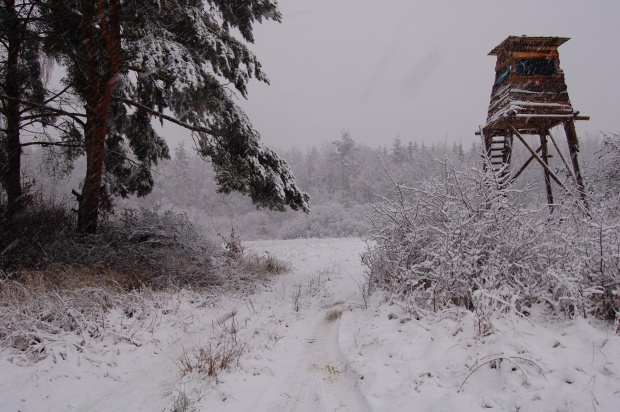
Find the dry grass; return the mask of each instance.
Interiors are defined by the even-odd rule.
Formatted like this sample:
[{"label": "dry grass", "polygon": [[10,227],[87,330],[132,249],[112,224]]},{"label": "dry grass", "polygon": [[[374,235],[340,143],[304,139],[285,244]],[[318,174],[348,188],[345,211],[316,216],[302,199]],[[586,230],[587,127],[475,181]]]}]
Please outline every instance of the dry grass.
[{"label": "dry grass", "polygon": [[[158,303],[150,290],[128,291],[127,278],[115,271],[97,268],[74,267],[58,264],[45,271],[19,271],[10,276],[0,272],[0,344],[12,347],[32,360],[44,358],[50,353],[50,344],[65,341],[71,342],[79,352],[87,341],[100,339],[104,336],[110,336],[139,345],[133,337],[152,328],[145,314],[158,312]],[[112,310],[119,310],[121,319],[114,324],[110,322],[109,317]]]},{"label": "dry grass", "polygon": [[[180,302],[177,292],[184,287],[183,294],[189,294],[192,305],[209,299],[204,292],[236,287],[241,283],[254,292],[253,283],[290,270],[290,265],[270,255],[244,254],[241,248],[234,258],[218,245],[207,239],[182,215],[143,210],[127,212],[115,221],[103,223],[97,235],[85,236],[73,232],[70,214],[50,208],[32,211],[30,218],[23,217],[23,230],[17,232],[0,221],[0,235],[9,233],[14,238],[0,237],[0,348],[12,348],[13,355],[27,363],[51,356],[65,356],[66,348],[79,352],[96,350],[101,340],[126,341],[138,347],[147,341],[164,318],[174,321]],[[238,364],[244,345],[237,341],[237,325],[233,314],[214,325],[214,337],[212,342],[185,354],[179,362],[184,373],[198,373],[217,378],[219,372]]]},{"label": "dry grass", "polygon": [[218,377],[221,371],[228,371],[232,368],[239,365],[239,361],[245,350],[245,344],[238,339],[238,325],[235,317],[236,311],[234,311],[228,316],[219,320],[213,324],[213,336],[215,343],[211,342],[201,345],[183,353],[179,359],[179,366],[182,376],[189,374],[197,374],[213,378],[218,384]]},{"label": "dry grass", "polygon": [[139,345],[135,337],[155,327],[153,319],[160,318],[170,296],[168,292],[187,286],[193,290],[202,290],[222,283],[223,274],[218,270],[227,260],[219,246],[204,237],[183,215],[143,210],[128,212],[115,221],[102,223],[98,235],[85,236],[74,232],[71,214],[59,208],[42,207],[29,210],[27,214],[19,218],[19,231],[15,223],[10,225],[0,219],[0,238],[0,347],[13,347],[20,354],[37,357],[47,357],[54,342],[70,341],[79,352],[83,350],[84,342],[109,336]]},{"label": "dry grass", "polygon": [[12,274],[24,271],[41,271],[53,275],[57,264],[77,268],[77,275],[111,271],[118,272],[118,283],[131,290],[147,285],[155,289],[173,286],[206,286],[219,282],[214,272],[228,260],[223,251],[216,243],[206,238],[184,215],[143,209],[126,211],[113,220],[101,222],[97,235],[85,235],[74,232],[75,223],[71,213],[58,206],[38,206],[30,209],[22,216],[10,223],[0,217],[0,270]]},{"label": "dry grass", "polygon": [[259,255],[255,253],[250,253],[248,254],[244,254],[239,257],[236,264],[236,268],[243,273],[249,273],[263,276],[267,276],[282,274],[290,271],[291,267],[290,263],[278,259],[269,253],[265,253],[264,255]]},{"label": "dry grass", "polygon": [[303,287],[301,283],[294,285],[292,296],[291,295],[292,300],[293,310],[298,313],[301,308],[302,304],[302,299]]},{"label": "dry grass", "polygon": [[192,407],[192,402],[184,391],[180,391],[178,395],[174,398],[173,403],[170,412],[185,412],[196,411],[196,408]]},{"label": "dry grass", "polygon": [[336,309],[331,309],[326,312],[325,319],[328,322],[333,322],[337,320],[342,316],[342,312],[340,310]]}]

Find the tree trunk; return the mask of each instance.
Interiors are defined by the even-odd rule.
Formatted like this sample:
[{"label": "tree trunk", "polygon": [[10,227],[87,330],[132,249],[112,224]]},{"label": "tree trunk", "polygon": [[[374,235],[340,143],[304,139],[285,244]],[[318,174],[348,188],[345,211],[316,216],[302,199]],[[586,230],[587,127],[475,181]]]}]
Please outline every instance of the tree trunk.
[{"label": "tree trunk", "polygon": [[107,111],[109,108],[109,103],[107,106],[101,105],[87,117],[85,137],[86,158],[87,162],[86,173],[82,193],[79,199],[78,226],[78,230],[84,233],[95,233],[97,229],[99,210],[99,205],[103,172],[105,145],[105,136],[106,130],[104,121],[107,121]]},{"label": "tree trunk", "polygon": [[[88,93],[86,97],[86,110],[87,118],[85,130],[85,143],[87,167],[82,194],[79,199],[78,230],[85,233],[95,233],[97,229],[103,172],[108,115],[113,91],[116,84],[120,66],[119,59],[121,45],[120,40],[120,0],[110,0],[107,10],[105,0],[97,0],[96,9],[90,4],[86,4],[83,10],[83,19],[81,29],[88,65],[87,73],[88,81]],[[96,48],[95,35],[96,28],[91,25],[96,12],[98,14],[100,28],[106,43],[106,67],[102,67]]]},{"label": "tree trunk", "polygon": [[[8,204],[7,217],[11,219],[22,210],[22,206],[21,159],[22,150],[20,140],[20,105],[18,101],[20,97],[18,73],[19,53],[22,41],[18,19],[16,14],[12,13],[11,19],[7,19],[7,24],[11,24],[11,33],[8,39],[8,50],[5,83],[5,94],[12,99],[6,100],[6,137],[7,163],[4,167],[3,175]],[[7,7],[8,11],[15,12],[13,0]]]}]

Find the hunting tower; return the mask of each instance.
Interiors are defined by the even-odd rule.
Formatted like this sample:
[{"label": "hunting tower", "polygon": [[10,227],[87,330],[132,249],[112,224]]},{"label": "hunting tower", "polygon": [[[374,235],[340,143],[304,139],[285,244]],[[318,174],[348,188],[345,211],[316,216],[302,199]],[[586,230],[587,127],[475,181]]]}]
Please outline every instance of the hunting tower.
[{"label": "hunting tower", "polygon": [[[549,151],[548,140],[552,142],[557,152],[575,183],[583,200],[585,201],[584,185],[577,158],[579,147],[574,121],[579,120],[589,120],[588,116],[579,116],[579,112],[574,111],[569,98],[563,72],[560,67],[558,47],[570,39],[566,38],[549,37],[509,36],[488,54],[497,57],[495,75],[486,124],[478,134],[482,135],[484,146],[492,167],[502,185],[506,185],[517,178],[533,160],[538,162],[544,170],[548,204],[553,204],[552,179],[563,188],[562,183],[548,166]],[[511,174],[510,167],[514,136],[530,151],[531,157],[515,172]],[[550,129],[563,124],[566,135],[572,165],[572,169],[561,152],[555,140],[549,133]],[[539,135],[540,145],[536,150],[524,139],[523,135]]]}]

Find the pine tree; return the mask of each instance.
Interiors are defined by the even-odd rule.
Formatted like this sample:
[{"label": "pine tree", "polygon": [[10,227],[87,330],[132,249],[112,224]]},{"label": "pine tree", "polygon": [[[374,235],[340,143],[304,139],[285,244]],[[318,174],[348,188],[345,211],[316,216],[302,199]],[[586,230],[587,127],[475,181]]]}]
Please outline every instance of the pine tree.
[{"label": "pine tree", "polygon": [[[85,232],[96,232],[101,195],[106,192],[123,196],[130,194],[145,195],[152,189],[151,167],[161,159],[169,159],[169,151],[165,141],[151,127],[151,118],[170,121],[193,132],[200,155],[211,158],[220,192],[238,191],[249,195],[257,206],[280,210],[288,206],[296,210],[308,211],[307,196],[300,192],[286,163],[260,143],[260,137],[233,99],[234,95],[225,84],[230,83],[243,97],[247,97],[247,83],[253,77],[264,82],[268,82],[259,62],[243,42],[233,36],[230,29],[237,29],[246,42],[253,42],[253,23],[268,19],[279,21],[280,16],[275,2],[268,0],[183,0],[162,2],[154,0],[49,0],[43,2],[52,17],[45,22],[51,34],[46,50],[61,60],[68,70],[64,80],[82,100],[86,114],[84,134],[87,168],[82,193],[78,194],[79,206],[78,228]],[[172,117],[163,113],[166,109],[172,112]]]},{"label": "pine tree", "polygon": [[332,143],[336,146],[336,151],[333,159],[340,169],[340,178],[343,191],[347,192],[350,186],[349,181],[349,177],[355,165],[356,144],[352,138],[349,130],[343,129],[341,132],[341,139]]},{"label": "pine tree", "polygon": [[188,189],[189,183],[189,178],[190,158],[185,147],[184,142],[180,142],[175,149],[175,153],[172,166],[172,171],[174,175],[175,183],[181,188]]},{"label": "pine tree", "polygon": [[35,23],[39,16],[37,8],[31,2],[18,0],[5,0],[0,5],[0,121],[0,182],[7,193],[7,215],[10,219],[22,209],[21,159],[23,143],[21,133],[24,127],[38,121],[48,121],[41,108],[44,104],[46,93],[43,85],[40,52],[41,37],[36,31]]},{"label": "pine tree", "polygon": [[394,164],[400,165],[406,161],[407,155],[406,149],[405,149],[399,136],[397,135],[393,141],[391,153],[391,159]]}]

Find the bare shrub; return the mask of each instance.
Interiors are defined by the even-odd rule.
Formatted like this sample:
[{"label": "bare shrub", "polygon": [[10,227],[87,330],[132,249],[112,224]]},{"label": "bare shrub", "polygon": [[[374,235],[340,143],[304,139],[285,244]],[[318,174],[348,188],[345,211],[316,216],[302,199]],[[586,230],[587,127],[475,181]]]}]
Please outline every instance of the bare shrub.
[{"label": "bare shrub", "polygon": [[227,256],[233,259],[239,259],[244,253],[244,248],[242,242],[242,236],[236,233],[233,225],[231,225],[231,230],[230,234],[227,238],[218,231],[217,233],[224,243],[224,249],[226,250]]},{"label": "bare shrub", "polygon": [[620,306],[618,299],[620,288],[620,259],[617,252],[620,248],[619,221],[604,209],[593,207],[587,215],[571,197],[567,196],[556,205],[553,214],[549,214],[546,207],[536,210],[516,206],[511,200],[521,194],[515,190],[507,189],[499,190],[491,177],[481,172],[457,169],[447,165],[444,178],[425,181],[417,189],[396,184],[393,196],[376,205],[370,216],[375,230],[369,238],[373,246],[362,258],[369,271],[370,282],[391,292],[395,299],[405,300],[421,309],[439,311],[450,306],[461,306],[479,312],[480,332],[487,330],[488,310],[525,313],[532,304],[541,303],[546,305],[552,314],[567,316],[593,316],[609,319],[616,317]]},{"label": "bare shrub", "polygon": [[0,214],[0,270],[7,270],[15,268],[38,268],[51,262],[66,261],[68,251],[73,250],[75,241],[71,238],[74,234],[72,229],[76,222],[75,217],[69,209],[58,205],[50,204],[41,201],[29,206],[25,212],[16,216],[11,220]]},{"label": "bare shrub", "polygon": [[368,278],[367,279],[361,280],[354,279],[360,293],[361,299],[362,297],[362,302],[365,309],[368,309],[368,305],[370,297],[370,293],[372,285],[372,284]]},{"label": "bare shrub", "polygon": [[294,285],[294,286],[291,298],[292,298],[293,310],[298,313],[301,308],[303,292],[303,285],[301,283]]},{"label": "bare shrub", "polygon": [[595,166],[591,172],[592,189],[589,195],[599,198],[607,203],[608,207],[615,209],[616,215],[618,212],[618,207],[620,199],[620,134],[603,134],[603,147],[598,153],[598,160]]},{"label": "bare shrub", "polygon": [[204,286],[218,282],[213,271],[222,266],[226,258],[217,244],[205,237],[188,219],[184,214],[177,214],[170,211],[160,213],[156,210],[139,209],[124,212],[120,220],[105,227],[101,237],[113,248],[115,263],[123,269],[143,265],[148,272],[143,274],[142,282],[157,287],[173,285],[178,286],[190,285],[195,287]]}]

